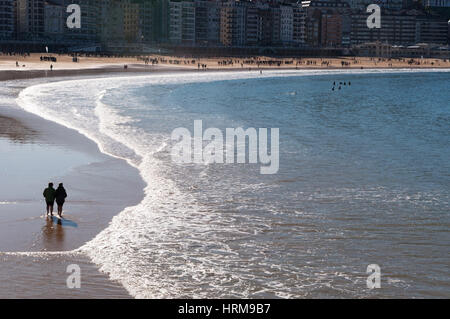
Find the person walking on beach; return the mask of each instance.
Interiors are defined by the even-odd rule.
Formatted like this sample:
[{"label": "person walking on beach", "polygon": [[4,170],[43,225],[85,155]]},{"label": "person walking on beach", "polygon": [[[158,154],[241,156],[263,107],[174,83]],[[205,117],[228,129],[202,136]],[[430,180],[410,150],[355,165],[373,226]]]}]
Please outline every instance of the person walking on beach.
[{"label": "person walking on beach", "polygon": [[60,183],[58,187],[55,192],[55,197],[58,208],[58,216],[61,217],[62,217],[63,206],[67,195],[66,191],[63,186],[63,183]]},{"label": "person walking on beach", "polygon": [[53,210],[55,199],[55,195],[56,191],[53,187],[53,183],[49,183],[47,188],[44,190],[43,195],[45,198],[46,203],[46,207],[47,215],[49,215],[53,216]]}]

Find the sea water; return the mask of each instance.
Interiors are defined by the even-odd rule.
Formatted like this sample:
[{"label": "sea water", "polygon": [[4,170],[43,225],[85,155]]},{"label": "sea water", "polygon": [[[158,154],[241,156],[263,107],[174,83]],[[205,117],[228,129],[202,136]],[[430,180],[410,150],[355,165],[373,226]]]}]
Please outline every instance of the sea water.
[{"label": "sea water", "polygon": [[[74,129],[97,142],[103,152],[125,160],[139,169],[146,185],[144,200],[137,206],[128,208],[113,219],[109,227],[77,251],[88,255],[113,280],[118,280],[134,296],[140,298],[193,298],[410,297],[448,297],[450,292],[449,270],[450,174],[450,72],[375,71],[365,70],[344,72],[334,71],[285,71],[166,74],[138,77],[74,80],[33,86],[22,91],[18,101],[24,109]],[[260,175],[260,164],[180,164],[173,161],[171,132],[180,126],[193,131],[194,120],[202,120],[204,128],[279,128],[279,171],[272,175]],[[381,289],[367,288],[367,267],[372,264],[379,265],[381,272]]]}]

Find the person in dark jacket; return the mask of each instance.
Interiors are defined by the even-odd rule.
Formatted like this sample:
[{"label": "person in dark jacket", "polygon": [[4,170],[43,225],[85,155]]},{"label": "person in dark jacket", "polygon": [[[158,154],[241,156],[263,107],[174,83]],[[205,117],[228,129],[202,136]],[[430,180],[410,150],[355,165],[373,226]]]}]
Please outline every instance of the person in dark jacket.
[{"label": "person in dark jacket", "polygon": [[58,206],[58,216],[60,217],[62,216],[63,206],[67,195],[66,191],[63,186],[63,182],[62,184],[61,182],[55,192],[55,196],[56,202]]},{"label": "person in dark jacket", "polygon": [[47,215],[49,215],[53,216],[53,210],[55,199],[55,190],[53,187],[53,183],[49,183],[47,188],[44,190],[43,195],[45,198],[46,203],[46,207]]}]

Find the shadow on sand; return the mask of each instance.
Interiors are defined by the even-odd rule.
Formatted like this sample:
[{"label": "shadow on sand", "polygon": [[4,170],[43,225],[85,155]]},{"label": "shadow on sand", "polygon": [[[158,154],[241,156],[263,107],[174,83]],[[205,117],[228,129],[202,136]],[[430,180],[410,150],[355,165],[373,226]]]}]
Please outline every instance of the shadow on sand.
[{"label": "shadow on sand", "polygon": [[54,224],[60,225],[64,227],[70,227],[77,228],[78,226],[79,225],[75,222],[71,220],[65,219],[64,217],[60,218],[56,217],[57,216],[53,216],[51,217]]}]

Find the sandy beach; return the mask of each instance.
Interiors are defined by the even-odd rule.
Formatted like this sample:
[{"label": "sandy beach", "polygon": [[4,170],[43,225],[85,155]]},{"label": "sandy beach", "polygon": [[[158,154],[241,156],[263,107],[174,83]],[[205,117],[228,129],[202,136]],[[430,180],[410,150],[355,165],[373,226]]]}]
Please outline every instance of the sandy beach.
[{"label": "sandy beach", "polygon": [[[72,62],[72,56],[65,55],[34,53],[28,56],[18,55],[0,55],[0,70],[7,71],[31,71],[38,76],[59,76],[58,72],[62,70],[71,70],[81,74],[97,74],[101,72],[115,72],[119,71],[132,72],[152,71],[152,59],[160,67],[168,67],[172,69],[218,70],[279,69],[338,69],[395,68],[450,68],[450,60],[430,58],[395,58],[345,57],[323,58],[310,57],[296,58],[278,58],[262,56],[258,57],[227,57],[203,58],[150,55],[135,57],[79,57],[77,62]],[[41,56],[51,56],[56,58],[58,62],[40,61]],[[8,77],[21,78],[21,74],[14,73]],[[0,80],[5,79],[7,72],[0,76]],[[53,66],[54,75],[50,74],[50,66]],[[45,73],[35,73],[40,70]],[[29,78],[30,74],[23,76]]]}]

